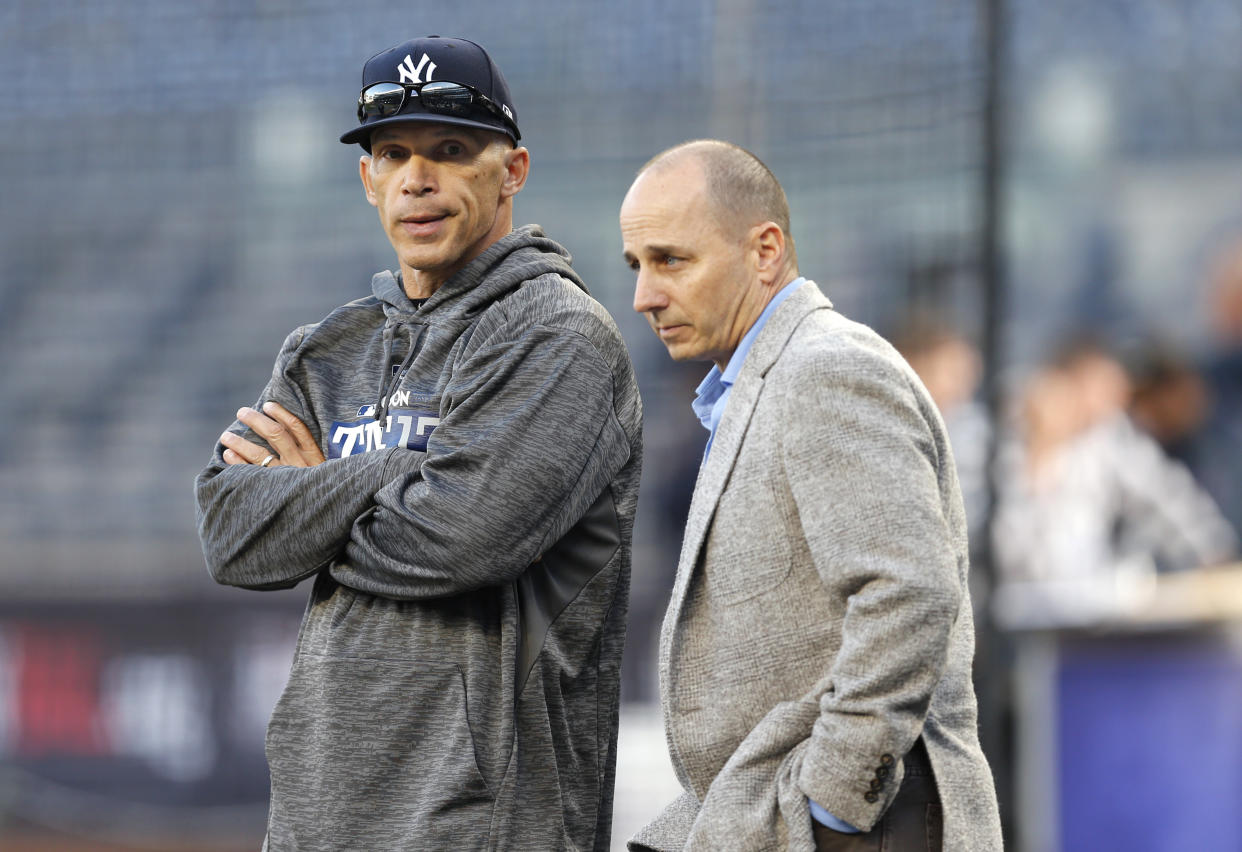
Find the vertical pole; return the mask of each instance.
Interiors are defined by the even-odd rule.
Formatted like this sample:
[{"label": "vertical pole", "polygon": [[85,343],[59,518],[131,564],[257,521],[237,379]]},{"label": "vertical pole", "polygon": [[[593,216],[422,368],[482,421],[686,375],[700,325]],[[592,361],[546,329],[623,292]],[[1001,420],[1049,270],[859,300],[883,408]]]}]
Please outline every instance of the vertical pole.
[{"label": "vertical pole", "polygon": [[996,626],[991,616],[990,594],[997,581],[991,531],[997,499],[997,447],[1003,421],[1004,398],[1001,377],[1005,360],[1004,341],[1006,280],[1003,244],[1005,219],[1003,198],[1006,157],[1003,102],[1006,80],[1008,35],[1005,0],[978,0],[984,54],[981,141],[983,162],[980,184],[980,214],[979,253],[982,318],[983,391],[991,425],[986,455],[987,513],[984,538],[975,548],[984,597],[978,608],[976,673],[982,743],[994,773],[1006,839],[1013,838],[1013,780],[1015,776],[1013,738],[1013,682],[1010,673],[1013,654],[1010,637]]}]

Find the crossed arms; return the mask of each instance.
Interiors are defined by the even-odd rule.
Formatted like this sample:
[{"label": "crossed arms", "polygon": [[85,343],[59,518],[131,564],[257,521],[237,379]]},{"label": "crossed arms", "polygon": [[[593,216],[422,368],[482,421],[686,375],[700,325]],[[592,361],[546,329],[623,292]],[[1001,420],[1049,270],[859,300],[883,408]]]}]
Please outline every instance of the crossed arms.
[{"label": "crossed arms", "polygon": [[[420,599],[454,594],[514,579],[577,521],[629,458],[630,444],[613,411],[613,376],[604,360],[585,336],[537,325],[516,337],[483,346],[465,361],[443,392],[441,421],[429,438],[426,453],[399,447],[325,460],[317,434],[320,422],[303,392],[283,368],[295,355],[301,339],[289,338],[260,408],[243,409],[196,483],[200,536],[209,568],[217,582],[255,589],[286,588],[326,568],[340,583],[362,591],[399,599]],[[270,453],[276,457],[265,467],[258,466]]]}]

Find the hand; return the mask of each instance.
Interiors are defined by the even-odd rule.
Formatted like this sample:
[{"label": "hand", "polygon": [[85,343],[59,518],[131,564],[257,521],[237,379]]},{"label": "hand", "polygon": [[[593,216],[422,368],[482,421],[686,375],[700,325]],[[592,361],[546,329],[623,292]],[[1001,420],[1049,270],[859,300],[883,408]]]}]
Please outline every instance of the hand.
[{"label": "hand", "polygon": [[[227,464],[255,464],[269,467],[279,465],[307,467],[322,463],[325,459],[306,426],[293,415],[277,403],[270,401],[263,404],[263,413],[246,406],[238,410],[237,419],[267,441],[273,450],[272,454],[262,446],[246,440],[235,433],[226,431],[219,440],[226,448],[222,456]],[[264,464],[270,455],[274,457]]]}]

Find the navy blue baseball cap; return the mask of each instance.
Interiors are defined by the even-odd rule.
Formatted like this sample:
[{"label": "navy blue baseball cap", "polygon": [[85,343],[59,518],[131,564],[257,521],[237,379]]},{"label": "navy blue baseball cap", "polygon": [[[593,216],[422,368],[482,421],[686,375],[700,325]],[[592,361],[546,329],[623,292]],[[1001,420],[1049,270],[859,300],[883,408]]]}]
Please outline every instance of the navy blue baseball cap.
[{"label": "navy blue baseball cap", "polygon": [[480,45],[465,39],[430,36],[410,40],[374,55],[364,65],[357,110],[359,126],[341,135],[340,141],[347,144],[358,143],[370,153],[371,131],[383,126],[412,121],[447,123],[506,133],[516,144],[520,139],[513,102],[507,83],[496,64]]}]

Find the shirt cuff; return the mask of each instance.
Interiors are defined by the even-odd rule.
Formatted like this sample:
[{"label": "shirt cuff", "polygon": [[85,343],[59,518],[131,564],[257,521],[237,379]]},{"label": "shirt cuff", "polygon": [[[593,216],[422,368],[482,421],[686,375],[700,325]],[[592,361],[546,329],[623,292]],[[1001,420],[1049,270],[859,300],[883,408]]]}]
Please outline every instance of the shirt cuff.
[{"label": "shirt cuff", "polygon": [[809,809],[814,820],[827,827],[841,833],[854,834],[861,833],[861,830],[839,819],[813,800],[808,799]]}]

